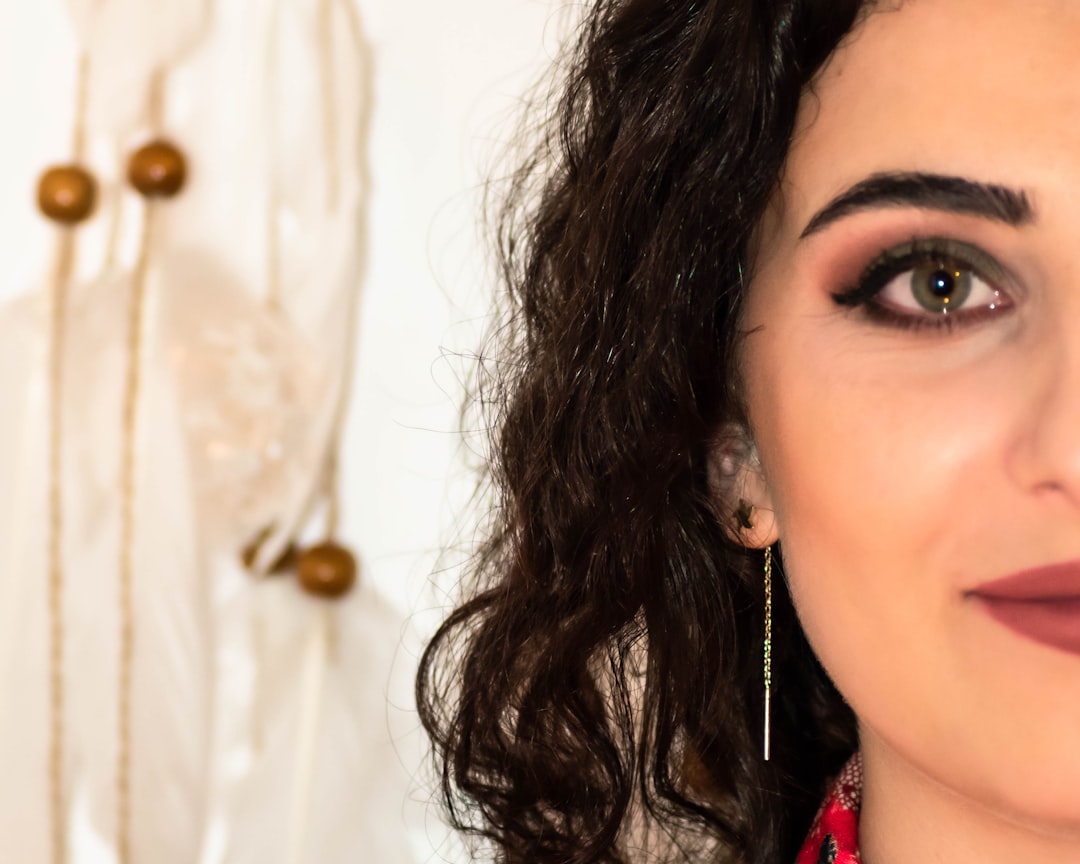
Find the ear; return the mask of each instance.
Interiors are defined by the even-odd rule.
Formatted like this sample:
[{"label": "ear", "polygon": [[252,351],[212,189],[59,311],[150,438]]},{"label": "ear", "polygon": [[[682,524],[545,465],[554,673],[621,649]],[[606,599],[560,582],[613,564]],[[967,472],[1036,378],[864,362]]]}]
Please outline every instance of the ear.
[{"label": "ear", "polygon": [[708,467],[709,483],[722,526],[732,540],[748,548],[761,549],[778,542],[780,532],[774,510],[770,488],[762,470],[756,449],[746,428],[732,424],[719,431],[709,457]]}]

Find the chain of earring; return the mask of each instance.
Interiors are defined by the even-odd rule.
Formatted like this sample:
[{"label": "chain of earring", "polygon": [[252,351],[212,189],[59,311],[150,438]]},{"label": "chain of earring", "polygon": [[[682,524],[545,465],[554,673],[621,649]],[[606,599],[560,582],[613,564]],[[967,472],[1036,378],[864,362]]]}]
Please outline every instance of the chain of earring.
[{"label": "chain of earring", "polygon": [[770,760],[771,718],[772,659],[772,546],[765,548],[764,557],[764,584],[765,604],[764,609],[765,629],[763,653],[764,706],[764,730],[763,755],[765,762]]}]

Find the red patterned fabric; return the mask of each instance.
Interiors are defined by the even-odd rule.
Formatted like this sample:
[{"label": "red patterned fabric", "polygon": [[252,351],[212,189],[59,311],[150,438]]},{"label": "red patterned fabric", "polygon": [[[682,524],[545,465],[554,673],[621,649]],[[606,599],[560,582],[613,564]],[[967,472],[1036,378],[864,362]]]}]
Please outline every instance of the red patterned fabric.
[{"label": "red patterned fabric", "polygon": [[825,801],[817,815],[806,840],[796,860],[796,864],[859,864],[858,839],[858,818],[861,801],[863,775],[861,758],[857,753],[847,764],[835,780]]}]

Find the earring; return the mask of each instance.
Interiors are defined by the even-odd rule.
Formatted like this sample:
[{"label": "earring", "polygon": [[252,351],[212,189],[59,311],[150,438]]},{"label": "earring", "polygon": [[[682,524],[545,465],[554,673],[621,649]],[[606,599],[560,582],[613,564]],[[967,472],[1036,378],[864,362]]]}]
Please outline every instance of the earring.
[{"label": "earring", "polygon": [[738,506],[735,512],[736,518],[741,528],[749,530],[753,527],[752,517],[753,513],[753,505],[744,499],[740,498]]},{"label": "earring", "polygon": [[770,760],[771,705],[772,663],[771,653],[772,629],[772,549],[769,545],[764,552],[765,629],[763,655],[764,701],[764,715],[763,756],[765,762]]}]

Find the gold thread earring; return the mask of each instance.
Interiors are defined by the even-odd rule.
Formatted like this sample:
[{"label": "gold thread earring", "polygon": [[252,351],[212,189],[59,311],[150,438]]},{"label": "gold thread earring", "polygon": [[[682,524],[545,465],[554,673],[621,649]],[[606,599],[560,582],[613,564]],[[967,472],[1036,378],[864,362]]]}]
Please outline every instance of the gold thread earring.
[{"label": "gold thread earring", "polygon": [[772,660],[772,549],[769,545],[764,552],[765,629],[763,655],[764,701],[764,726],[763,755],[764,761],[770,761]]},{"label": "gold thread earring", "polygon": [[[764,695],[763,753],[764,761],[769,761],[771,754],[771,700],[772,678],[772,551],[771,544],[764,549],[764,593],[765,597],[764,610],[763,671]],[[754,507],[748,501],[740,498],[734,515],[741,529],[748,530],[753,529],[753,515]]]}]

